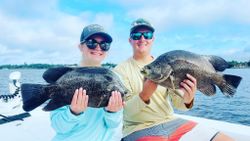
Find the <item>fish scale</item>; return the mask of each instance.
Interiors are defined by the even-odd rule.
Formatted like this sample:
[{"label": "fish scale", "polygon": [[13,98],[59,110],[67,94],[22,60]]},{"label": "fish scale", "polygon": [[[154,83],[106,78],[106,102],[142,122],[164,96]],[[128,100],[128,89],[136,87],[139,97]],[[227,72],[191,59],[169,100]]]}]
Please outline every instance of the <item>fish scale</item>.
[{"label": "fish scale", "polygon": [[224,95],[229,96],[233,96],[236,92],[236,90],[242,79],[240,76],[233,75],[229,74],[224,74],[220,72],[222,72],[229,67],[228,63],[222,58],[218,56],[205,56],[182,50],[176,50],[168,52],[163,54],[158,57],[151,63],[145,66],[141,71],[145,78],[149,79],[153,81],[158,84],[167,88],[178,89],[180,88],[180,83],[185,79],[187,79],[186,74],[189,74],[196,78],[197,84],[197,89],[202,93],[208,96],[213,96],[216,92],[216,87],[217,85]]},{"label": "fish scale", "polygon": [[88,106],[91,107],[98,108],[102,107],[106,107],[111,96],[112,91],[119,91],[123,99],[127,91],[127,90],[117,75],[110,70],[106,68],[98,67],[81,67],[77,68],[63,67],[58,68],[52,68],[45,71],[43,75],[44,80],[49,83],[47,85],[27,83],[22,84],[21,86],[23,101],[23,109],[26,111],[30,111],[34,109],[42,104],[46,101],[49,100],[48,104],[43,108],[46,111],[51,111],[66,105],[70,104],[73,96],[76,89],[82,88],[86,90],[86,93],[89,97]]}]

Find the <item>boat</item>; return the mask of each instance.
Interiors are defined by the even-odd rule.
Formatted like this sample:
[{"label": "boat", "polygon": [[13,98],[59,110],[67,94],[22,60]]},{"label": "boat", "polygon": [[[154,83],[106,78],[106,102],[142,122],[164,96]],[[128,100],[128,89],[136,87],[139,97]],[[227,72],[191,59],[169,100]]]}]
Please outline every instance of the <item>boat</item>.
[{"label": "boat", "polygon": [[[49,141],[54,137],[55,133],[50,124],[50,117],[49,113],[42,110],[43,105],[28,113],[23,110],[20,101],[19,97],[16,97],[16,105],[11,102],[13,101],[6,102],[5,105],[6,111],[1,108],[0,117],[0,128],[1,140],[6,141]],[[204,125],[209,128],[213,128],[223,132],[229,135],[237,141],[249,141],[250,137],[250,126],[243,125],[232,123],[221,121],[208,119],[204,118],[185,115],[180,114],[176,114],[176,116],[186,119],[191,120]],[[15,87],[10,86],[10,93],[16,92],[16,90],[21,86],[15,83]],[[117,141],[120,141],[121,132],[117,132]],[[12,107],[11,109],[6,107]],[[13,91],[12,89],[16,89]],[[13,110],[13,106],[15,107]]]}]

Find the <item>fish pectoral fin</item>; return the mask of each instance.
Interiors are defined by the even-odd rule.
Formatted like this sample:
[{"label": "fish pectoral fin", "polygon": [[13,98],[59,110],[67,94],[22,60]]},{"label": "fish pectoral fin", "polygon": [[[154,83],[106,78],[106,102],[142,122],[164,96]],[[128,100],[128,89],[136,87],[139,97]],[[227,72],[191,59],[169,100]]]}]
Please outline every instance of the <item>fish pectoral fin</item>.
[{"label": "fish pectoral fin", "polygon": [[205,87],[201,88],[199,88],[199,91],[207,96],[210,96],[215,95],[216,91],[216,88],[214,84],[206,84]]},{"label": "fish pectoral fin", "polygon": [[101,105],[103,101],[105,96],[101,96],[99,103],[98,102],[97,107],[101,107],[99,106]]},{"label": "fish pectoral fin", "polygon": [[51,68],[47,70],[43,73],[43,76],[42,76],[45,81],[49,83],[53,83],[57,81],[61,76],[68,72],[73,70],[73,68],[67,67],[58,67],[56,68]]},{"label": "fish pectoral fin", "polygon": [[56,100],[57,99],[53,99],[51,100],[50,100],[48,104],[42,109],[45,111],[52,111],[63,106],[65,106],[65,104]]}]

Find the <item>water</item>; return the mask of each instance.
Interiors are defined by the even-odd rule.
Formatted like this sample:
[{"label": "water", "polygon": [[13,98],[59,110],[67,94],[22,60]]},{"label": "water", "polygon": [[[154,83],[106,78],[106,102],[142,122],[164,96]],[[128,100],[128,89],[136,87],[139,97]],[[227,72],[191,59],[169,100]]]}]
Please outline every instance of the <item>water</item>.
[{"label": "water", "polygon": [[234,97],[230,98],[224,96],[218,88],[215,96],[208,97],[204,95],[199,92],[196,94],[194,107],[189,111],[188,112],[184,112],[176,111],[176,113],[178,113],[207,118],[212,119],[230,122],[233,123],[239,123],[245,125],[250,125],[250,73],[250,69],[229,69],[224,72],[225,73],[226,73],[238,75],[242,77],[243,78],[240,84]]},{"label": "water", "polygon": [[[226,73],[240,75],[243,79],[237,90],[237,92],[233,98],[228,98],[223,95],[218,88],[216,95],[211,97],[208,97],[198,92],[195,98],[195,104],[193,108],[189,111],[185,112],[176,111],[177,113],[181,113],[195,116],[202,117],[234,123],[237,123],[250,126],[250,73],[250,69],[229,69],[224,72]],[[18,71],[22,72],[21,83],[46,83],[42,78],[42,73],[46,70],[36,69],[19,69]],[[10,73],[16,70],[0,70],[0,94],[5,94],[9,92],[8,87],[9,79],[8,77]]]}]

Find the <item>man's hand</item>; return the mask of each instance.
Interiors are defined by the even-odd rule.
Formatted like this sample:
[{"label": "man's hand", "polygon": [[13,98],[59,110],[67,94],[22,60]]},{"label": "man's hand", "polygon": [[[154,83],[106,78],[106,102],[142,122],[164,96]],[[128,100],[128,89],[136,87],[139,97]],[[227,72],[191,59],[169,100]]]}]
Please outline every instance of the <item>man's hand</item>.
[{"label": "man's hand", "polygon": [[183,99],[184,99],[184,103],[186,104],[190,104],[193,100],[197,89],[197,85],[196,78],[195,79],[192,75],[188,74],[186,75],[187,77],[188,78],[184,80],[180,83],[181,87],[180,89],[184,92]]},{"label": "man's hand", "polygon": [[143,89],[141,93],[139,95],[142,100],[146,103],[149,103],[150,98],[156,89],[158,85],[154,82],[148,79],[144,82],[143,87]]}]

